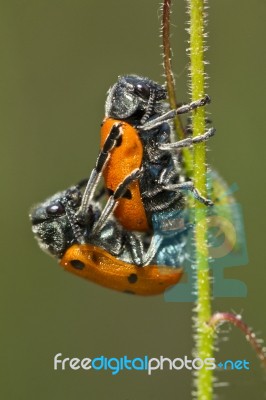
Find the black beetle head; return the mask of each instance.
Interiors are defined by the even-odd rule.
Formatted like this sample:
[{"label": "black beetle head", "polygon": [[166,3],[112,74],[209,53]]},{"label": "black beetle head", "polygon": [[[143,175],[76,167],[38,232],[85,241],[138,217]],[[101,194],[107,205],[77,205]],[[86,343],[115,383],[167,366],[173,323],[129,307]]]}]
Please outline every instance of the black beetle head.
[{"label": "black beetle head", "polygon": [[32,230],[42,250],[60,259],[69,246],[78,242],[77,232],[81,233],[84,237],[89,234],[95,220],[95,216],[99,214],[97,203],[93,204],[88,211],[88,215],[85,222],[79,221],[76,215],[81,203],[82,194],[78,186],[74,186],[64,191],[60,192],[50,197],[43,202],[33,207],[30,212],[30,218],[32,225]]},{"label": "black beetle head", "polygon": [[68,246],[73,243],[75,238],[65,209],[65,199],[68,191],[62,191],[54,195],[47,199],[42,203],[38,204],[31,209],[30,214],[30,218],[32,225],[32,230],[41,248],[48,253],[57,257],[61,258]]},{"label": "black beetle head", "polygon": [[[105,111],[106,117],[110,117],[120,119],[134,118],[134,116],[143,116],[148,108],[153,107],[154,112],[158,103],[166,99],[167,93],[165,88],[157,83],[147,78],[134,75],[120,76],[117,83],[109,90],[105,106]],[[151,106],[151,98],[153,103]]]}]

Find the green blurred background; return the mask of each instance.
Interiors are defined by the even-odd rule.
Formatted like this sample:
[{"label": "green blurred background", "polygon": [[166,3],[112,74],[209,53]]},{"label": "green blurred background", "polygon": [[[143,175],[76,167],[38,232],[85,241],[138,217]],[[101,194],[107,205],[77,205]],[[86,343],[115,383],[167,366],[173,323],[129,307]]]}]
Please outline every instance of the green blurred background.
[{"label": "green blurred background", "polygon": [[[130,400],[191,399],[191,372],[157,371],[151,377],[142,372],[122,372],[115,377],[109,372],[53,371],[53,356],[61,351],[65,357],[122,356],[164,356],[172,358],[191,354],[193,344],[191,327],[192,303],[165,303],[163,297],[149,298],[131,297],[102,288],[63,272],[53,259],[41,252],[33,238],[27,212],[31,205],[87,176],[94,164],[98,152],[99,129],[103,114],[106,92],[120,74],[137,73],[162,81],[159,29],[159,5],[157,0],[90,1],[80,0],[1,0],[0,5],[0,29],[1,51],[0,78],[1,92],[0,96],[2,209],[1,216],[2,237],[1,288],[1,398],[10,400],[39,399],[101,399]],[[265,144],[264,109],[266,60],[265,53],[265,0],[210,0],[208,54],[209,93],[212,97],[211,112],[217,135],[210,143],[209,161],[231,185],[234,181],[240,186],[236,196],[243,207],[250,262],[248,266],[231,268],[226,272],[226,276],[245,281],[248,287],[248,298],[216,299],[213,304],[214,310],[242,312],[244,319],[266,338],[265,303],[265,185]],[[223,327],[217,359],[248,359],[251,363],[251,371],[218,372],[219,383],[228,382],[229,386],[216,389],[220,399],[263,399],[265,382],[263,371],[245,339],[237,330]],[[188,38],[184,30],[187,18],[184,0],[175,0],[172,18],[172,41],[179,99],[188,100],[186,42]]]}]

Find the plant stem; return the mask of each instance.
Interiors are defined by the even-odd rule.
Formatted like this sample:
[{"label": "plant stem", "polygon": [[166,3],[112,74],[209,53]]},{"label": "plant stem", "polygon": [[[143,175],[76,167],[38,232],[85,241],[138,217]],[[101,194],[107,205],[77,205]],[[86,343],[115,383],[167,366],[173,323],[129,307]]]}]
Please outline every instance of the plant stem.
[{"label": "plant stem", "polygon": [[[211,316],[211,295],[209,271],[208,258],[207,233],[206,206],[197,202],[195,205],[195,240],[197,267],[197,297],[198,295],[196,310],[196,345],[197,357],[203,360],[206,358],[213,357],[213,331],[207,323]],[[205,84],[204,79],[205,75],[203,55],[204,51],[204,0],[188,0],[190,17],[190,47],[191,69],[191,83],[192,101],[197,100],[204,95]],[[194,160],[194,182],[195,186],[203,196],[206,196],[206,153],[205,142],[195,145],[193,150]],[[197,395],[196,399],[203,400],[210,400],[213,394],[212,385],[212,370],[201,369],[197,371],[196,379]],[[192,117],[192,122],[193,136],[197,136],[205,132],[205,111],[202,106],[193,112]]]},{"label": "plant stem", "polygon": [[241,315],[238,315],[226,312],[217,312],[213,314],[209,322],[209,326],[214,329],[223,323],[227,322],[232,324],[238,328],[245,335],[246,339],[254,350],[261,361],[264,368],[266,368],[266,351],[264,347],[263,347],[253,331],[246,323],[242,321]]},{"label": "plant stem", "polygon": [[[175,90],[175,83],[171,63],[171,58],[172,54],[170,42],[170,20],[171,4],[171,0],[164,0],[163,5],[162,31],[163,43],[163,61],[168,95],[168,99],[171,109],[177,108],[177,102]],[[192,176],[193,166],[193,160],[191,151],[187,148],[182,148],[184,167],[188,176]],[[185,138],[185,133],[184,129],[180,115],[176,115],[174,119],[174,126],[177,136],[180,140]]]}]

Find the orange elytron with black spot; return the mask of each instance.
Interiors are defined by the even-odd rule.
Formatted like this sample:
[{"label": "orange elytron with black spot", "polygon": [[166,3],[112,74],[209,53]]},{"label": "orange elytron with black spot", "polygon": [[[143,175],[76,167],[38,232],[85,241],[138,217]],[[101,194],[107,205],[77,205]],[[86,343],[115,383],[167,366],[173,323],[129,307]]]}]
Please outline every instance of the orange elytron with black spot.
[{"label": "orange elytron with black spot", "polygon": [[[109,191],[109,193],[114,193],[115,191],[124,179],[131,174],[133,170],[140,169],[142,164],[143,152],[143,147],[137,131],[133,126],[128,123],[124,122],[121,124],[122,136],[122,141],[121,145],[114,148],[103,172],[105,184]],[[130,193],[127,198],[126,195],[118,200],[118,204],[114,211],[115,216],[123,226],[126,229],[141,231],[149,231],[149,226],[146,215],[140,192],[139,181],[135,180],[128,185],[126,193]],[[121,121],[110,118],[106,118],[103,123],[101,130],[101,149],[114,125],[118,125]]]},{"label": "orange elytron with black spot", "polygon": [[182,270],[164,266],[152,265],[145,267],[141,267],[121,261],[102,249],[98,247],[88,244],[82,245],[74,245],[67,250],[59,264],[66,270],[100,285],[122,292],[146,296],[164,293],[166,289],[178,283],[182,275]]}]

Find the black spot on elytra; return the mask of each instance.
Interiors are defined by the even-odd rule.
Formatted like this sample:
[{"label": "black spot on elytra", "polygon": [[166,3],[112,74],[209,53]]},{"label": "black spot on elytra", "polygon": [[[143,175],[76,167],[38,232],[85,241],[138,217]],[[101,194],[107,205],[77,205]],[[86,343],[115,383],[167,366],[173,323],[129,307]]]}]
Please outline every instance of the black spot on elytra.
[{"label": "black spot on elytra", "polygon": [[122,143],[122,136],[121,136],[117,139],[116,143],[116,147],[120,147]]},{"label": "black spot on elytra", "polygon": [[98,264],[99,260],[99,258],[97,254],[98,253],[92,252],[91,256],[91,260],[96,264]]},{"label": "black spot on elytra", "polygon": [[[125,193],[122,196],[122,198],[125,198],[130,200],[131,198],[132,200],[132,194],[130,190],[128,188]],[[114,190],[107,188],[107,191],[106,189],[108,196],[112,196],[114,194]]]},{"label": "black spot on elytra", "polygon": [[71,266],[75,268],[75,269],[82,270],[84,269],[85,265],[83,262],[77,259],[73,260],[70,261]]},{"label": "black spot on elytra", "polygon": [[130,199],[128,200],[132,199],[132,194],[130,190],[128,189],[127,189],[123,196],[123,198]]},{"label": "black spot on elytra", "polygon": [[114,191],[111,189],[107,188],[107,190],[106,190],[108,195],[110,196],[114,194]]},{"label": "black spot on elytra", "polygon": [[129,283],[133,284],[137,282],[138,278],[137,274],[133,273],[129,275],[128,278]]}]

